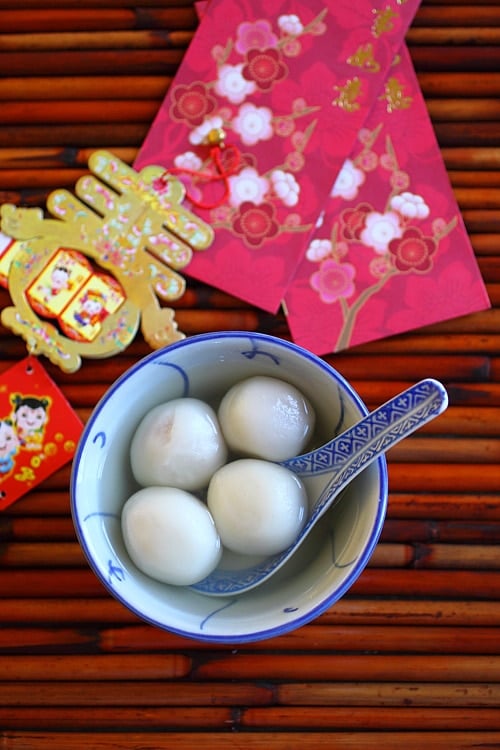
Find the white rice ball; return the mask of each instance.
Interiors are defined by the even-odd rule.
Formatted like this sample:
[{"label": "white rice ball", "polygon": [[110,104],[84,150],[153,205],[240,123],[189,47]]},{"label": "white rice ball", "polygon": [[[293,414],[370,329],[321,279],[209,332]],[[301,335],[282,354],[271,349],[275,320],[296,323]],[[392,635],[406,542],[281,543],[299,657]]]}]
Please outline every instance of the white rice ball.
[{"label": "white rice ball", "polygon": [[248,458],[228,463],[214,474],[208,488],[207,503],[224,546],[236,553],[254,555],[270,555],[283,551],[294,541],[306,522],[308,510],[307,496],[303,483],[294,473],[277,464],[258,459]]},{"label": "white rice ball", "polygon": [[315,415],[311,404],[296,387],[282,380],[266,376],[254,376],[236,384],[226,393],[221,402],[218,411],[219,422],[228,447],[239,455],[261,458],[273,461],[281,461],[300,454],[304,449],[312,435],[315,423]]},{"label": "white rice ball", "polygon": [[209,405],[199,399],[189,398],[179,398],[159,405],[150,410],[141,421],[133,436],[130,449],[131,468],[136,481],[143,486],[159,485],[175,487],[190,491],[197,491],[207,486],[213,473],[227,461],[227,447],[220,429],[216,413]]},{"label": "white rice ball", "polygon": [[209,510],[203,502],[193,495],[182,490],[166,487],[148,487],[140,490],[130,497],[123,507],[121,521],[124,543],[133,562],[143,573],[161,582],[176,585],[191,585],[201,580],[215,569],[220,560],[222,552],[221,542]]}]

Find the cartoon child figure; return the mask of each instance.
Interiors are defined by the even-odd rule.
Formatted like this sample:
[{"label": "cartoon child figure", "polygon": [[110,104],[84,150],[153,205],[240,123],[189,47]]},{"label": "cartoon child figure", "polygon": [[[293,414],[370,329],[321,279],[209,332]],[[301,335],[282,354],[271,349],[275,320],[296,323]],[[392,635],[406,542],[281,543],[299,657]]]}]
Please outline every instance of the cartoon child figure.
[{"label": "cartoon child figure", "polygon": [[70,290],[72,286],[70,280],[71,271],[66,265],[58,264],[52,269],[49,283],[45,286],[38,287],[43,294],[46,302],[52,297],[56,296],[61,292]]},{"label": "cartoon child figure", "polygon": [[14,407],[12,419],[16,427],[20,445],[24,449],[33,451],[40,450],[42,447],[46,424],[48,420],[48,408],[50,404],[50,400],[48,397],[39,399],[31,396],[23,396],[16,394],[10,398]]},{"label": "cartoon child figure", "polygon": [[80,302],[80,309],[74,315],[76,321],[82,326],[90,325],[94,326],[101,322],[107,317],[108,313],[105,307],[106,301],[105,296],[97,290],[88,289]]},{"label": "cartoon child figure", "polygon": [[0,481],[7,474],[11,472],[15,464],[14,457],[18,450],[20,443],[11,419],[0,419]]}]

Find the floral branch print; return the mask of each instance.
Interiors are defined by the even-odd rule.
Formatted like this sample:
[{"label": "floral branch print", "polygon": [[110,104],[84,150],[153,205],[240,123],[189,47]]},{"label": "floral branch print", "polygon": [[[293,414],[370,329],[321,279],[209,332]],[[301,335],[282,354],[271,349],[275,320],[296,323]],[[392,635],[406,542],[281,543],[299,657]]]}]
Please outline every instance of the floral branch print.
[{"label": "floral branch print", "polygon": [[[457,224],[457,216],[448,222],[438,217],[431,222],[431,234],[420,225],[430,218],[430,209],[422,195],[410,191],[409,175],[401,170],[390,138],[386,138],[384,151],[380,156],[372,149],[381,132],[381,126],[371,132],[362,130],[358,136],[363,147],[356,159],[345,161],[330,194],[347,202],[355,200],[369,176],[379,165],[388,173],[389,194],[383,209],[378,211],[372,203],[364,202],[342,210],[334,223],[329,238],[314,238],[306,251],[307,260],[318,265],[318,269],[310,275],[309,284],[325,304],[339,304],[343,322],[335,347],[336,351],[346,348],[350,342],[358,314],[370,298],[379,292],[388,281],[397,274],[428,274],[433,268],[433,261],[441,241]],[[356,279],[359,270],[366,271],[348,260],[350,255],[359,261],[361,249],[368,254],[368,274],[374,281],[370,284],[360,283],[357,290]]]},{"label": "floral branch print", "polygon": [[[311,22],[304,24],[296,13],[279,15],[274,24],[268,19],[240,23],[233,39],[228,39],[224,45],[215,44],[211,51],[217,72],[216,80],[173,86],[169,114],[173,120],[190,125],[189,143],[193,147],[177,155],[174,161],[176,169],[186,173],[181,175],[192,198],[198,200],[204,188],[204,180],[195,173],[205,176],[213,170],[213,165],[203,149],[212,131],[222,130],[240,144],[240,169],[228,178],[228,202],[212,209],[209,220],[214,228],[225,228],[241,238],[248,247],[257,248],[283,232],[309,232],[313,226],[302,221],[299,210],[301,188],[299,176],[306,164],[305,151],[318,121],[311,118],[321,107],[308,104],[304,97],[298,97],[292,102],[290,111],[280,113],[258,98],[286,83],[290,75],[287,60],[301,55],[304,37],[325,34],[325,8]],[[275,138],[286,141],[286,154],[283,161],[263,171],[259,170],[255,155],[249,150]],[[301,128],[300,123],[305,117],[308,122]]]}]

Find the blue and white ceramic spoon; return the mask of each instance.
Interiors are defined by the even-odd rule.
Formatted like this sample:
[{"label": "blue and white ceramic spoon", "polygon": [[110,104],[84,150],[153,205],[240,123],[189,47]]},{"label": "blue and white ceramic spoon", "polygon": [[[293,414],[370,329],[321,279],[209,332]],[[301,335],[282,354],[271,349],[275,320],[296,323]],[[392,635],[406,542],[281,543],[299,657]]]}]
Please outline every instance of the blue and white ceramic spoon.
[{"label": "blue and white ceramic spoon", "polygon": [[314,504],[309,519],[297,538],[286,550],[243,569],[226,570],[219,567],[203,580],[189,587],[201,593],[214,596],[232,596],[243,593],[261,584],[281,568],[296,551],[321,517],[339,500],[343,490],[365,467],[406,437],[443,412],[448,404],[447,392],[442,384],[433,379],[424,379],[407,389],[372,412],[344,432],[316,450],[280,463],[302,478],[329,474],[325,485]]}]

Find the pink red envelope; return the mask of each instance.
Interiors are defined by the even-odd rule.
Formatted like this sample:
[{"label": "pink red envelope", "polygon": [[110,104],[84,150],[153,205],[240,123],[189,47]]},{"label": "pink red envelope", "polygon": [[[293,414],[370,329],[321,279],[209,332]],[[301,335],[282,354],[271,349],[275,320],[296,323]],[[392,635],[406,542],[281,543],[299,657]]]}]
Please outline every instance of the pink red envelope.
[{"label": "pink red envelope", "polygon": [[[317,221],[326,204],[332,185],[381,91],[389,68],[420,2],[416,0],[387,0],[378,7],[368,0],[320,0],[270,1],[211,0],[185,57],[137,157],[135,168],[153,164],[205,172],[210,169],[209,150],[201,140],[217,124],[227,131],[227,144],[238,148],[243,167],[228,179],[229,199],[213,210],[198,210],[200,216],[214,226],[217,238],[208,250],[196,254],[187,271],[189,275],[269,311],[276,312],[304,256]],[[213,188],[184,175],[189,194],[204,201],[220,196],[221,184]]]},{"label": "pink red envelope", "polygon": [[318,354],[324,354],[365,342],[488,308],[490,303],[450,185],[408,52],[403,46],[399,64],[391,69],[375,106],[358,135],[357,143],[342,169],[333,189],[319,226],[311,237],[305,254],[285,295],[285,306],[293,340]]}]

